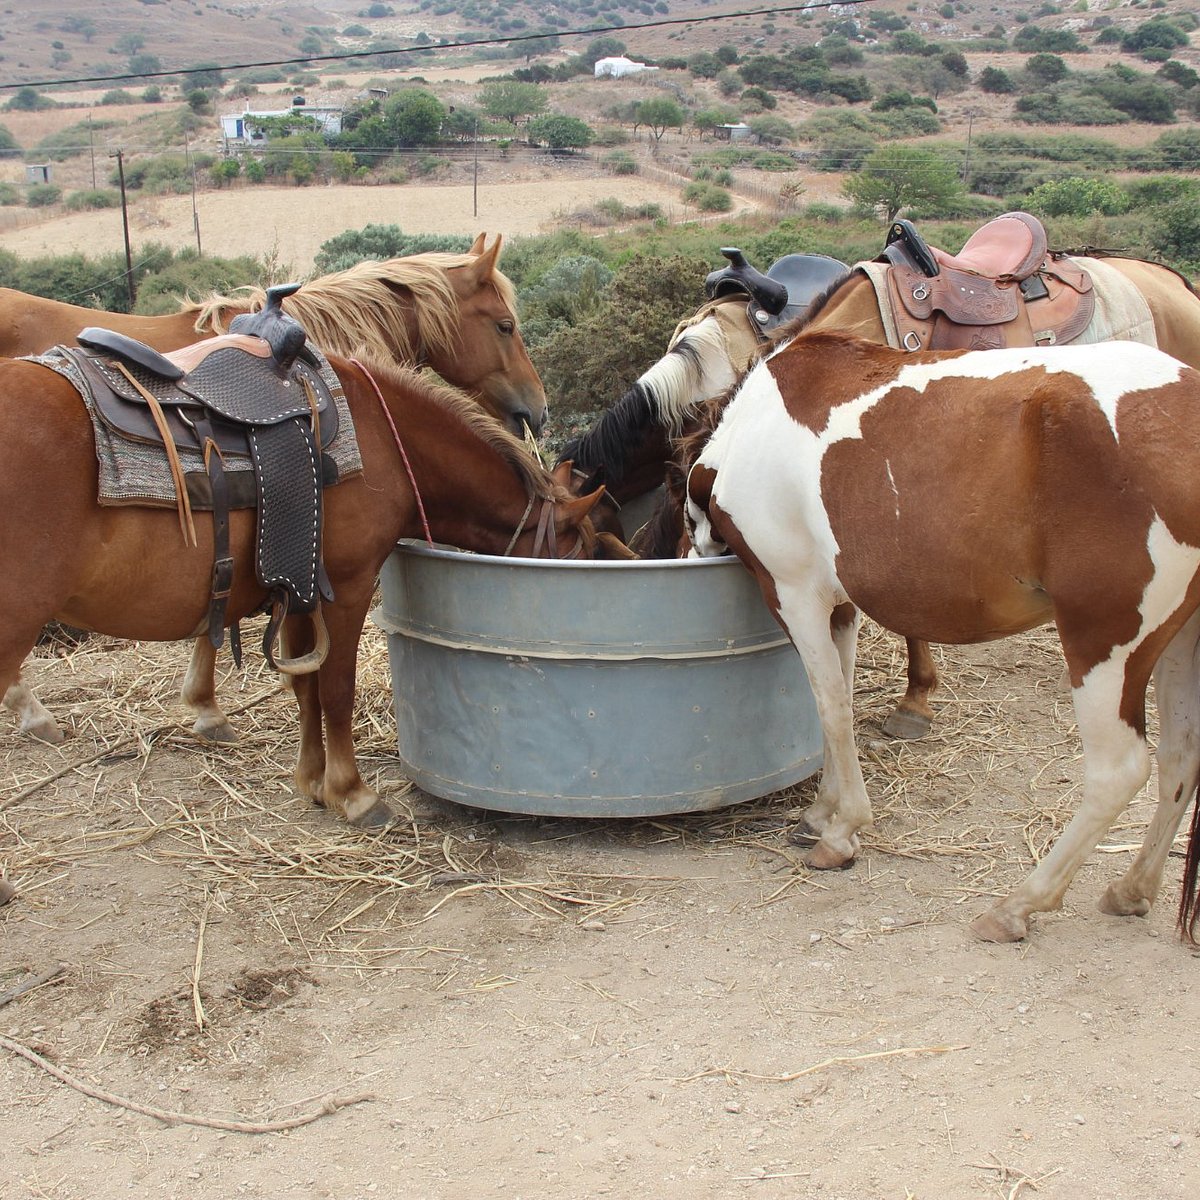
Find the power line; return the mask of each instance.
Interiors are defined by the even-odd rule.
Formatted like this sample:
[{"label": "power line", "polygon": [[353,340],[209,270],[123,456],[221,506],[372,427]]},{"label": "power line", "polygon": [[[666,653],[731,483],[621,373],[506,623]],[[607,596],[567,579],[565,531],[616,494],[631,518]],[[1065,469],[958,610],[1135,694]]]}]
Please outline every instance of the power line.
[{"label": "power line", "polygon": [[451,50],[539,41],[552,37],[574,37],[684,25],[690,25],[760,16],[770,16],[873,5],[881,0],[809,0],[808,3],[784,5],[720,14],[712,14],[567,30],[548,30],[537,33],[475,39],[429,45],[355,51],[326,55],[312,55],[286,59],[215,65],[97,76],[4,83],[0,81],[0,91],[29,87],[53,87],[93,83],[106,83],[211,73],[215,71],[235,71],[266,67],[294,66],[344,61],[388,55],[426,53],[432,50]]}]

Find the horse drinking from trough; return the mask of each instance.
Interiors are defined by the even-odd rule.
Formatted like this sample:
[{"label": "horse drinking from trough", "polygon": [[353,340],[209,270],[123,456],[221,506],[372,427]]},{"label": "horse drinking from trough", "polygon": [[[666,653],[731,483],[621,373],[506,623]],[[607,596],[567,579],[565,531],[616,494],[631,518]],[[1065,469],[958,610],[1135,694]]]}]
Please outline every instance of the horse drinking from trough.
[{"label": "horse drinking from trough", "polygon": [[[296,787],[358,826],[378,826],[390,818],[388,807],[360,777],[350,736],[357,646],[380,568],[399,538],[422,536],[425,516],[430,537],[477,552],[545,557],[602,557],[624,550],[596,533],[587,514],[599,496],[574,497],[532,460],[523,445],[469,399],[406,368],[334,357],[328,361],[344,393],[363,468],[324,491],[324,567],[335,598],[323,608],[329,650],[317,671],[294,677],[301,724]],[[51,618],[122,638],[156,640],[198,637],[208,626],[215,543],[212,513],[194,511],[195,545],[184,544],[175,510],[99,504],[96,436],[79,392],[64,375],[36,360],[0,361],[0,552],[7,567],[0,585],[0,689],[12,685],[42,626]],[[229,513],[229,545],[234,567],[224,620],[226,627],[260,608],[267,595],[255,572],[255,512],[239,508]],[[313,650],[315,633],[307,617],[291,615],[284,621],[289,652],[300,658]]]},{"label": "horse drinking from trough", "polygon": [[[312,342],[329,353],[349,356],[361,350],[400,364],[426,367],[473,397],[519,437],[527,426],[537,432],[546,419],[545,393],[518,331],[514,288],[497,267],[502,238],[488,247],[482,233],[466,254],[431,252],[381,261],[369,260],[310,281],[283,302],[284,310],[304,326]],[[71,344],[82,329],[101,324],[162,351],[179,350],[202,336],[218,336],[240,315],[260,310],[266,294],[259,288],[246,288],[241,296],[211,296],[203,303],[186,305],[179,313],[159,316],[107,313],[0,288],[0,356],[15,357],[40,353],[57,344]],[[196,640],[182,695],[195,715],[195,732],[210,740],[233,741],[238,736],[217,703],[215,688],[216,650],[206,638]],[[22,729],[41,740],[59,742],[64,736],[56,720],[20,679],[4,695],[4,704],[17,714]]]},{"label": "horse drinking from trough", "polygon": [[[757,301],[732,288],[716,296],[679,325],[664,356],[643,373],[629,390],[584,434],[564,446],[562,459],[571,459],[590,487],[602,480],[609,494],[622,505],[660,484],[671,438],[686,428],[704,402],[723,393],[768,346],[755,313]],[[1073,340],[1080,344],[1115,338],[1147,342],[1200,369],[1200,297],[1184,278],[1167,266],[1126,257],[1063,256],[1052,254],[1045,261],[1050,269],[1069,267],[1086,273],[1095,295],[1095,316]],[[879,276],[884,264],[862,262],[841,272],[828,288],[815,296],[788,330],[844,331],[887,346],[892,322],[881,305]],[[928,253],[940,264],[985,265],[989,275],[1002,275],[996,264],[1017,267],[1035,260],[1029,214],[1011,214],[983,226],[954,258],[934,249]],[[908,684],[906,693],[884,726],[897,737],[919,737],[928,731],[933,716],[928,699],[938,680],[929,646],[918,639],[908,639]],[[631,547],[644,557],[674,557],[681,532],[678,505],[666,504],[637,532],[627,530]],[[831,260],[813,256],[818,278],[828,271]],[[1010,243],[997,234],[997,225],[1024,240]],[[1040,278],[1040,272],[1024,265],[1028,277]]]},{"label": "horse drinking from trough", "polygon": [[[1153,672],[1160,721],[1158,806],[1135,862],[1103,895],[1101,909],[1115,915],[1146,914],[1159,889],[1172,840],[1200,779],[1200,373],[1155,349],[1136,344],[906,354],[847,334],[804,331],[757,364],[729,399],[712,403],[703,428],[684,443],[685,519],[695,555],[738,554],[805,662],[824,732],[825,754],[820,786],[803,822],[817,839],[806,857],[813,868],[841,867],[853,861],[871,811],[854,742],[852,703],[855,644],[860,612],[903,636],[952,643],[985,642],[1054,621],[1066,662],[1084,755],[1082,804],[1055,845],[1022,884],[972,924],[977,935],[996,942],[1023,938],[1032,912],[1056,910],[1079,866],[1150,776],[1145,733],[1145,692]],[[1179,916],[1182,933],[1195,940],[1200,816],[1193,816]]]}]

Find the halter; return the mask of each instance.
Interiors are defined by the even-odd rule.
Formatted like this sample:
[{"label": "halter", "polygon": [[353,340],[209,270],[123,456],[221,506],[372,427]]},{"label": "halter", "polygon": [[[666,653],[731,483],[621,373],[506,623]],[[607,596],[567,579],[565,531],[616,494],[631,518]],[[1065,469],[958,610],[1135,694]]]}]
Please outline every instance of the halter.
[{"label": "halter", "polygon": [[427,544],[431,549],[434,544],[422,499],[410,462],[403,445],[396,425],[379,387],[370,371],[356,357],[348,360],[365,374],[376,395],[391,431],[413,490]]}]

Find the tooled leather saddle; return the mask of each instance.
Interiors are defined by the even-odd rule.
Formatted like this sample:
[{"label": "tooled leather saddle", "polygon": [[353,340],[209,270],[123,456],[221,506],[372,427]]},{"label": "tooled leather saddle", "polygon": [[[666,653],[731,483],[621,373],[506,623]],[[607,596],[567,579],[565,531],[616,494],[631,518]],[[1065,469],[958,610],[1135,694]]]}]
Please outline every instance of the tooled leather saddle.
[{"label": "tooled leather saddle", "polygon": [[887,293],[900,347],[907,350],[981,349],[1065,343],[1079,336],[1092,320],[1096,303],[1090,275],[1068,257],[1049,251],[1042,222],[1030,214],[1016,211],[992,219],[973,234],[957,256],[927,245],[910,220],[893,221],[884,250],[876,262],[887,263]]},{"label": "tooled leather saddle", "polygon": [[[324,452],[338,430],[338,411],[300,324],[282,311],[281,302],[300,285],[269,288],[263,310],[236,317],[228,333],[165,355],[132,338],[106,329],[88,328],[76,335],[81,349],[63,347],[89,384],[94,409],[109,429],[132,441],[162,444],[170,463],[185,540],[196,545],[191,509],[212,509],[215,553],[206,633],[214,646],[221,646],[234,567],[229,545],[229,513],[232,508],[257,508],[255,567],[258,580],[268,590],[271,618],[262,645],[271,666],[293,675],[317,669],[329,648],[319,604],[334,598],[321,560],[323,487],[337,482],[337,467]],[[313,614],[316,649],[296,659],[278,660],[274,648],[282,620],[289,612]],[[184,473],[179,464],[180,447],[201,453],[207,474]],[[249,459],[254,471],[225,472],[227,458]],[[241,661],[237,623],[229,636],[235,659]]]}]

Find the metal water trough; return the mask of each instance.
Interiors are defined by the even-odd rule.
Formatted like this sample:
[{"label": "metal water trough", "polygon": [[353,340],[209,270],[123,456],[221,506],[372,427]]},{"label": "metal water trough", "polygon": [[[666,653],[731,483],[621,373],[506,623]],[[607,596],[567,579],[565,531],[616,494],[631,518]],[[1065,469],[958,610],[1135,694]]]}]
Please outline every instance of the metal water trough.
[{"label": "metal water trough", "polygon": [[635,817],[715,809],[749,800],[797,783],[817,771],[821,761],[821,728],[801,660],[768,612],[749,574],[735,559],[566,562],[484,556],[403,541],[382,570],[382,605],[373,618],[387,632],[400,760],[412,781],[428,793],[472,806],[505,812],[578,817]]}]

